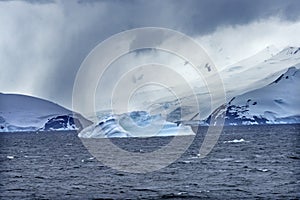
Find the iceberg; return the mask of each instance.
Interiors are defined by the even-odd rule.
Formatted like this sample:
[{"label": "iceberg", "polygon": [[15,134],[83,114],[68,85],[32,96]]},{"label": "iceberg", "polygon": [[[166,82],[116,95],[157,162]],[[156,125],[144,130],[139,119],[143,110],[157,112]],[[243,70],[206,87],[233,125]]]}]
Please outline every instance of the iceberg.
[{"label": "iceberg", "polygon": [[165,136],[188,135],[195,135],[190,126],[185,126],[181,124],[169,122],[163,119],[163,118],[160,114],[152,115],[145,111],[132,111],[132,112],[121,114],[115,114],[109,113],[104,115],[103,112],[97,116],[100,116],[98,122],[91,125],[82,130],[78,135],[79,137],[84,138],[102,138],[125,137],[146,137]]}]

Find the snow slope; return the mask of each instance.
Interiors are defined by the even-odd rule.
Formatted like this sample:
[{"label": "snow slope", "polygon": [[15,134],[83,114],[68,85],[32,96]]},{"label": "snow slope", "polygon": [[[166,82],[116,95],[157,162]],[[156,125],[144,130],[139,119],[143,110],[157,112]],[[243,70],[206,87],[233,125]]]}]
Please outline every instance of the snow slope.
[{"label": "snow slope", "polygon": [[[227,100],[229,100],[241,94],[261,88],[269,84],[283,73],[286,72],[289,67],[300,65],[300,54],[299,47],[288,47],[277,53],[276,50],[266,49],[259,53],[235,64],[224,68],[219,72],[223,82]],[[197,96],[199,104],[194,106],[192,99],[195,97],[194,94],[188,94],[181,98],[176,100],[165,101],[164,98],[158,100],[152,103],[149,107],[156,105],[157,112],[167,112],[169,121],[174,122],[180,120],[187,122],[191,120],[193,116],[199,113],[200,119],[206,119],[217,107],[211,107],[211,95],[205,86],[200,85],[195,82],[195,93]],[[218,99],[214,99],[217,105],[224,104]],[[211,85],[210,88],[219,88],[219,85]],[[214,80],[216,74],[212,74],[210,78]],[[181,111],[180,115],[178,115],[178,111]],[[186,106],[181,106],[180,103]]]},{"label": "snow slope", "polygon": [[286,71],[289,67],[294,66],[300,63],[300,47],[288,47],[275,54],[271,53],[265,53],[269,50],[265,50],[260,53],[226,68],[219,72],[221,77],[222,77],[226,93],[226,97],[229,99],[246,92],[254,90],[262,87],[270,83],[279,76]]},{"label": "snow slope", "polygon": [[254,55],[253,55],[238,62],[228,66],[223,67],[220,73],[235,73],[246,70],[267,60],[270,59],[274,56],[279,53],[279,50],[274,46],[269,46],[267,47]]},{"label": "snow slope", "polygon": [[49,101],[29,96],[16,94],[4,94],[0,93],[0,132],[8,132],[31,131],[40,131],[63,130],[77,130],[83,128],[81,127],[87,124],[82,124],[78,123],[78,117],[83,122],[88,124],[88,121],[83,118],[78,114],[76,114],[71,111]]},{"label": "snow slope", "polygon": [[[300,63],[294,67],[291,67],[284,73],[271,83],[263,87],[237,96],[231,99],[227,106],[225,121],[225,125],[241,125],[264,124],[277,124],[296,123],[300,123],[300,92],[299,88],[300,82]],[[211,116],[205,121],[209,123]]]}]

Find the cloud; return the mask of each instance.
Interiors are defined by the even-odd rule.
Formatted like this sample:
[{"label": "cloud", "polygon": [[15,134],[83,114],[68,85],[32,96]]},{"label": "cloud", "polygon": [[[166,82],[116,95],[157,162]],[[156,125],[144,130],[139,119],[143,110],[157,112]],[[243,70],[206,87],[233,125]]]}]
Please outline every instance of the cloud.
[{"label": "cloud", "polygon": [[[0,27],[1,31],[0,42],[0,66],[2,73],[0,74],[1,86],[1,91],[13,91],[31,94],[35,92],[38,87],[44,80],[48,72],[58,61],[60,37],[60,33],[63,27],[59,20],[63,14],[61,10],[54,4],[44,6],[32,5],[22,2],[9,2],[0,6]],[[47,24],[47,26],[41,26],[41,24]]]},{"label": "cloud", "polygon": [[[94,0],[76,1],[55,1],[47,0],[39,1],[35,0],[19,1],[0,1],[0,91],[20,93],[33,95],[48,99],[70,107],[73,83],[77,71],[81,63],[89,52],[100,42],[112,35],[128,29],[147,26],[155,26],[169,28],[181,31],[197,39],[206,48],[213,58],[216,53],[216,47],[220,47],[235,60],[243,56],[239,49],[246,49],[245,54],[251,53],[271,43],[277,43],[280,47],[297,41],[296,35],[292,35],[292,31],[298,31],[299,13],[300,5],[299,1],[261,0],[246,1],[232,0],[207,0],[199,1],[195,0],[179,1],[124,1],[118,0],[98,1]],[[220,63],[224,62],[220,57]]]},{"label": "cloud", "polygon": [[282,21],[277,17],[275,18],[270,18],[253,22],[249,24],[221,27],[220,27],[214,32],[207,35],[196,37],[198,41],[208,53],[217,66],[221,68],[227,65],[233,64],[241,60],[246,57],[253,55],[256,53],[269,46],[274,46],[280,50],[289,46],[300,46],[300,41],[297,33],[300,33],[300,21],[293,22],[289,21]]},{"label": "cloud", "polygon": [[178,9],[177,15],[182,19],[180,24],[184,24],[182,28],[188,30],[188,33],[197,35],[199,34],[207,34],[214,31],[221,26],[226,26],[241,25],[251,23],[258,20],[265,19],[272,17],[277,17],[283,20],[290,21],[294,21],[298,20],[300,15],[297,11],[300,7],[300,3],[298,1],[262,0],[243,1],[237,0],[205,0],[203,1],[188,1],[184,4],[176,4],[176,9]]},{"label": "cloud", "polygon": [[145,26],[157,26],[157,25],[182,31],[190,35],[206,34],[215,31],[219,26],[236,25],[240,25],[250,23],[259,19],[265,19],[275,16],[286,21],[297,21],[300,17],[299,13],[300,3],[294,0],[288,0],[284,1],[280,0],[253,0],[249,1],[233,0],[187,0],[183,2],[182,1],[166,0],[162,1],[158,0],[147,1],[131,0],[133,1],[111,0],[80,0],[78,2],[84,5],[91,5],[95,6],[99,3],[106,3],[112,15],[117,12],[120,19],[118,20],[125,22],[132,27]]},{"label": "cloud", "polygon": [[12,2],[16,1],[29,3],[34,4],[46,4],[55,3],[55,1],[53,0],[0,0],[0,2]]}]

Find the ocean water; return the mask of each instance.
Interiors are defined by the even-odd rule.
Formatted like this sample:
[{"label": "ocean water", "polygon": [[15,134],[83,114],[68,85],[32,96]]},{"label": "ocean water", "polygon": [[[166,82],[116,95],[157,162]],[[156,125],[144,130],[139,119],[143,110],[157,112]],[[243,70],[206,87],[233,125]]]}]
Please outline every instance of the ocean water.
[{"label": "ocean water", "polygon": [[[0,199],[200,199],[204,198],[211,199],[250,199],[257,198],[280,199],[300,199],[300,125],[273,125],[271,126],[255,126],[225,127],[217,144],[207,157],[200,159],[197,155],[206,131],[205,127],[200,128],[192,145],[178,160],[162,169],[152,172],[139,174],[120,171],[108,167],[93,157],[79,139],[76,132],[46,133],[0,133]],[[113,143],[121,148],[131,152],[151,152],[169,143],[173,137],[162,137],[160,138],[143,138],[111,139]],[[108,159],[117,159],[113,157]]]}]

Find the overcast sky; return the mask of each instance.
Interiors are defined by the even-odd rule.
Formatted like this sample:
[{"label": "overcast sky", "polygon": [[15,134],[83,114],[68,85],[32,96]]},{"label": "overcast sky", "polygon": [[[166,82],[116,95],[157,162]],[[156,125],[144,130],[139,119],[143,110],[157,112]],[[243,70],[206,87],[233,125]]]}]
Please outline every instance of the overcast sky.
[{"label": "overcast sky", "polygon": [[300,46],[300,1],[296,0],[188,0],[181,1],[177,0],[170,1],[166,0],[110,0],[106,1],[98,0],[57,1],[53,0],[31,0],[25,1],[1,0],[0,5],[0,92],[9,93],[20,93],[45,98],[70,108],[73,84],[76,73],[82,62],[89,52],[100,42],[114,34],[133,28],[149,26],[170,28],[186,34],[197,40],[204,48],[218,66],[226,65],[252,55],[270,45],[275,45],[279,50],[288,46]]}]

